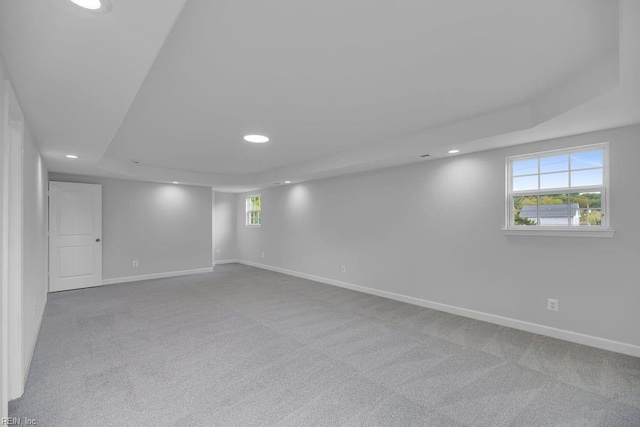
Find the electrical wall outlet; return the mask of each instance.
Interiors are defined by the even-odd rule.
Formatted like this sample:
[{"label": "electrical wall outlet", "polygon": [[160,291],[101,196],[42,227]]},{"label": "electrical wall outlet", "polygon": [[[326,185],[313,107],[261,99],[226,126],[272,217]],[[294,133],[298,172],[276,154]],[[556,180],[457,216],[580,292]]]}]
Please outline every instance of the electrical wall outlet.
[{"label": "electrical wall outlet", "polygon": [[219,255],[221,254],[221,249],[217,248],[219,249],[216,249],[216,254]]},{"label": "electrical wall outlet", "polygon": [[265,258],[265,254],[263,251],[261,254],[262,259],[263,258]]},{"label": "electrical wall outlet", "polygon": [[552,299],[550,298],[549,297],[547,306],[548,310],[553,311],[558,311],[559,309],[559,301],[556,299]]},{"label": "electrical wall outlet", "polygon": [[340,270],[342,273],[346,273],[346,266],[344,265],[342,265],[340,269]]},{"label": "electrical wall outlet", "polygon": [[133,260],[132,262],[132,266],[133,268],[137,268],[139,267],[139,263],[138,260]]}]

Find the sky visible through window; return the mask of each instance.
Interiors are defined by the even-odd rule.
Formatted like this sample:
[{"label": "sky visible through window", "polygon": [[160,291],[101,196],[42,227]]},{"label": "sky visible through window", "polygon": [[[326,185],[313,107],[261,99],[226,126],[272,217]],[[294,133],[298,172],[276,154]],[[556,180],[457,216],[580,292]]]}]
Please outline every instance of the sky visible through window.
[{"label": "sky visible through window", "polygon": [[513,162],[512,167],[513,185],[512,190],[516,192],[520,191],[541,190],[559,188],[599,186],[603,185],[603,163],[604,151],[600,150],[588,151],[522,160]]}]

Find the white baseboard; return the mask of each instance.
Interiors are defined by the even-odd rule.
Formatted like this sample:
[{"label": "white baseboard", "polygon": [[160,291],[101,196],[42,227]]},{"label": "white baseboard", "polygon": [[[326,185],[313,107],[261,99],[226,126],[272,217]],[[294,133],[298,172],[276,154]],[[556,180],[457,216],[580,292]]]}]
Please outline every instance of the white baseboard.
[{"label": "white baseboard", "polygon": [[422,299],[345,282],[314,275],[244,260],[238,260],[239,263],[255,267],[340,287],[403,302],[462,316],[495,324],[576,343],[633,356],[640,357],[640,346],[585,334],[500,316]]},{"label": "white baseboard", "polygon": [[226,260],[218,260],[214,261],[214,266],[217,265],[233,263],[236,263],[241,262],[237,259],[228,259]]},{"label": "white baseboard", "polygon": [[116,284],[120,283],[133,282],[153,279],[166,278],[187,275],[205,273],[213,271],[213,267],[207,267],[198,269],[175,271],[149,274],[107,279],[102,280],[102,285]]}]

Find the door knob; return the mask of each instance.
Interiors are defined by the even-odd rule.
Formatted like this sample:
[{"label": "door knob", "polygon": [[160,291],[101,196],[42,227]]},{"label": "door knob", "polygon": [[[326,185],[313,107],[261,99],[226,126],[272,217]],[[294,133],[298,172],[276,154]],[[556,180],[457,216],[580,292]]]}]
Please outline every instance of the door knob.
[{"label": "door knob", "polygon": [[97,237],[96,242],[100,242],[101,240],[102,239],[98,238]]}]

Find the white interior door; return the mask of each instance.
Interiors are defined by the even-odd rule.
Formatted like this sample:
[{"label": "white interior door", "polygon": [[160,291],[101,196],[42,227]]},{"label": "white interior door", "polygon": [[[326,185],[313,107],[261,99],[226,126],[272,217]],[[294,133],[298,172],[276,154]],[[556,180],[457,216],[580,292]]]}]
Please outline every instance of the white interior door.
[{"label": "white interior door", "polygon": [[51,292],[98,286],[102,284],[102,189],[101,185],[55,182],[51,181],[49,185],[49,218],[50,276],[49,291]]}]

